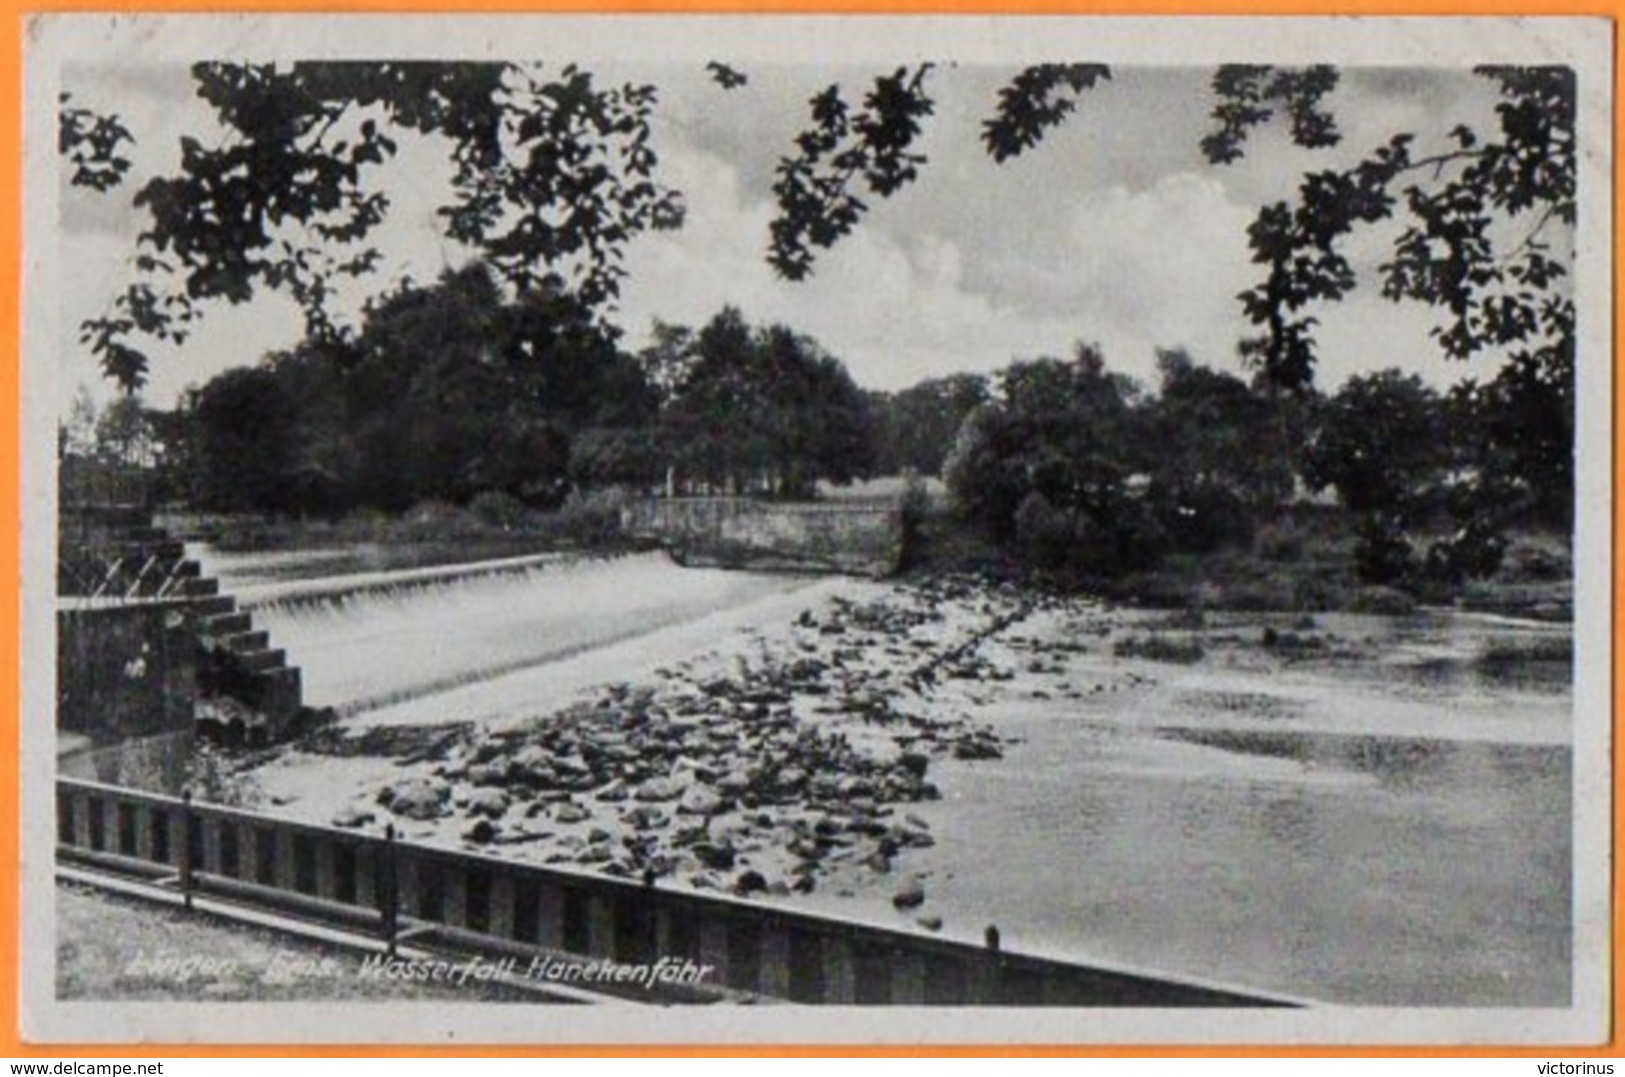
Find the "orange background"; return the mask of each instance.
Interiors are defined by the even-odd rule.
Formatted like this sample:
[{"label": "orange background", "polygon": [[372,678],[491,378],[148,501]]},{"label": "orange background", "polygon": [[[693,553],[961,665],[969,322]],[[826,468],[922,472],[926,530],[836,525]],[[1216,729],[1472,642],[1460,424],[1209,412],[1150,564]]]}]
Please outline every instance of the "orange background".
[{"label": "orange background", "polygon": [[[507,12],[734,13],[1234,15],[1488,15],[1599,16],[1617,20],[1625,13],[1625,0],[1469,0],[1342,0],[1336,4],[1309,0],[1101,0],[809,0],[775,3],[746,0],[605,0],[487,0],[453,7],[444,0],[397,0],[374,3],[338,0],[149,0],[131,5],[94,0],[0,0],[10,20],[0,38],[0,158],[9,164],[0,183],[0,352],[14,360],[0,367],[0,493],[0,598],[7,613],[0,617],[0,669],[19,670],[19,334],[21,131],[22,107],[21,42],[25,19],[32,13],[80,11],[133,12],[214,12],[228,10],[373,13],[412,12],[498,13]],[[1601,1048],[1491,1047],[1459,1048],[1388,1046],[1358,1048],[1279,1046],[1036,1045],[978,1047],[781,1045],[743,1047],[574,1045],[536,1047],[286,1046],[93,1045],[23,1043],[18,1035],[19,917],[18,828],[20,700],[16,678],[6,683],[0,714],[10,719],[0,726],[0,817],[13,822],[0,827],[0,971],[0,1045],[0,1056],[66,1058],[357,1056],[372,1057],[742,1055],[977,1055],[1199,1057],[1229,1056],[1322,1057],[1360,1056],[1585,1058],[1625,1056],[1620,1034],[1625,1002],[1616,988],[1611,994],[1611,1041]],[[1615,424],[1619,417],[1622,381],[1617,344],[1619,282],[1625,275],[1616,234],[1625,213],[1619,178],[1625,115],[1620,109],[1622,77],[1615,55],[1614,258]],[[1619,835],[1625,828],[1625,801],[1615,788],[1612,899],[1616,911],[1625,895],[1619,872]],[[1616,986],[1625,967],[1616,917],[1611,968]],[[1625,748],[1615,723],[1613,774],[1625,773]],[[1616,586],[1613,596],[1613,620],[1618,623],[1625,601]],[[1614,715],[1625,698],[1625,685],[1614,680]],[[1625,522],[1625,511],[1614,505],[1614,532]],[[1616,485],[1621,453],[1615,437],[1614,472]],[[1620,574],[1623,559],[1614,545],[1614,574]]]}]

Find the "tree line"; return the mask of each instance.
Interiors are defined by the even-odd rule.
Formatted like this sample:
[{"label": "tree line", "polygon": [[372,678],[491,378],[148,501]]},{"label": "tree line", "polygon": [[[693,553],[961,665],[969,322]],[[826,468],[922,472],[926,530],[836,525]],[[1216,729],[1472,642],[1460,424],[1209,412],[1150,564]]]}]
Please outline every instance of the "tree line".
[{"label": "tree line", "polygon": [[333,517],[363,508],[397,513],[426,500],[463,504],[487,494],[541,510],[558,506],[570,492],[614,485],[676,493],[729,493],[804,498],[820,480],[842,482],[876,473],[875,400],[858,388],[842,364],[810,338],[782,325],[751,326],[737,309],[725,308],[700,329],[657,324],[654,343],[637,355],[624,350],[574,297],[558,289],[509,294],[483,263],[470,264],[425,287],[407,283],[368,305],[360,332],[346,341],[317,335],[252,365],[230,369],[186,393],[174,411],[145,412],[162,450],[154,461],[162,496],[205,510]]},{"label": "tree line", "polygon": [[316,337],[191,389],[173,411],[149,411],[123,396],[98,418],[82,399],[62,427],[62,452],[149,469],[166,497],[202,510],[335,517],[363,508],[397,513],[422,502],[492,502],[549,510],[571,494],[615,486],[653,493],[814,498],[819,483],[907,473],[944,478],[956,526],[975,528],[1030,568],[1093,581],[1151,568],[1166,556],[1250,546],[1259,531],[1305,503],[1338,508],[1355,537],[1353,570],[1366,583],[1452,585],[1496,571],[1513,526],[1569,531],[1573,514],[1573,386],[1513,360],[1487,381],[1466,380],[1443,393],[1395,367],[1351,378],[1334,393],[1284,390],[1259,373],[1250,380],[1200,364],[1182,349],[1159,349],[1154,386],[1112,371],[1098,349],[1081,344],[1071,357],[1017,360],[991,376],[961,372],[890,393],[863,390],[815,340],[784,325],[753,326],[738,309],[725,308],[699,329],[657,322],[649,347],[627,353],[564,291],[506,294],[497,276],[475,262],[424,288],[407,283],[369,306],[361,331],[349,342]]},{"label": "tree line", "polygon": [[1181,349],[1158,351],[1159,382],[1153,391],[1109,369],[1097,349],[1081,345],[1072,358],[1020,361],[1001,371],[989,400],[967,413],[943,468],[956,509],[1033,567],[1084,579],[1106,579],[1153,567],[1166,555],[1249,547],[1259,530],[1306,503],[1339,513],[1354,535],[1352,568],[1361,582],[1430,588],[1491,576],[1501,565],[1510,528],[1523,527],[1568,534],[1573,522],[1573,387],[1513,360],[1486,382],[1468,379],[1441,393],[1415,375],[1393,367],[1350,378],[1334,393],[1283,391],[1263,375],[1248,380],[1200,365]]}]

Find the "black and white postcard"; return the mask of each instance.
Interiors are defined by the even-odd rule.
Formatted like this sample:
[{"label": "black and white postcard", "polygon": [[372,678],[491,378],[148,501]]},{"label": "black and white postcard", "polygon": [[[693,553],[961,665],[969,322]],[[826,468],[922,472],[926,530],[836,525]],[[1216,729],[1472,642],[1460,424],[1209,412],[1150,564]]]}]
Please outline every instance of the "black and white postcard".
[{"label": "black and white postcard", "polygon": [[931,1042],[1584,1044],[1608,1034],[1611,860],[1611,26],[1583,19],[1137,19],[1081,17],[171,16],[38,16],[25,31],[22,907],[24,1038],[76,1042]]}]

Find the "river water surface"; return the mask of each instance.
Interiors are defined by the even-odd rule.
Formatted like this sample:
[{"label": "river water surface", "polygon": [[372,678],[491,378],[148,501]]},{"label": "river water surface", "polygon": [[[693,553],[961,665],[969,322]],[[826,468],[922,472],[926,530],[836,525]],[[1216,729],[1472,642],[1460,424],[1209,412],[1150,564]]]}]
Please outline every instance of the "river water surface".
[{"label": "river water surface", "polygon": [[[1403,618],[1327,616],[1317,626],[1352,649],[1285,663],[1250,646],[1262,619],[1237,616],[1213,627],[1205,660],[1188,667],[1120,658],[1101,648],[1069,656],[1061,666],[944,702],[971,710],[1008,740],[1003,761],[934,763],[943,799],[909,808],[930,823],[937,845],[908,853],[897,871],[922,875],[945,936],[975,939],[996,923],[1006,948],[1118,963],[1339,1002],[1388,1005],[1568,1005],[1571,961],[1571,689],[1565,664],[1486,665],[1486,649],[1566,638],[1567,629],[1445,613]],[[888,585],[683,569],[650,555],[323,601],[267,603],[255,618],[305,671],[311,702],[372,707],[350,721],[427,722],[545,712],[566,691],[640,675],[656,664],[708,649],[838,594],[883,595]],[[879,885],[844,896],[831,886],[792,900],[801,906],[911,928]],[[1059,621],[1026,626],[1034,639],[1073,631]],[[1081,698],[1062,698],[1055,686],[1100,686]]]}]

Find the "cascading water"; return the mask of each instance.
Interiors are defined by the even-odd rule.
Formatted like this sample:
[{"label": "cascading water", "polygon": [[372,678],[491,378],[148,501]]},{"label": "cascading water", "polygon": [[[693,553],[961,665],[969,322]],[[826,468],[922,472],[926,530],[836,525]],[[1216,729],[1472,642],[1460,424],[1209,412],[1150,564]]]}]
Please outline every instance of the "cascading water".
[{"label": "cascading water", "polygon": [[[609,557],[550,556],[464,566],[303,580],[292,584],[243,583],[236,592],[259,629],[268,630],[272,646],[287,650],[289,664],[302,668],[306,703],[348,715],[403,703],[498,679],[610,644],[712,617],[718,612],[812,585],[806,578],[679,568],[662,552]],[[440,720],[471,718],[466,692],[433,709]],[[542,709],[552,700],[525,699],[526,709]],[[230,572],[221,574],[224,589],[233,590]]]}]

